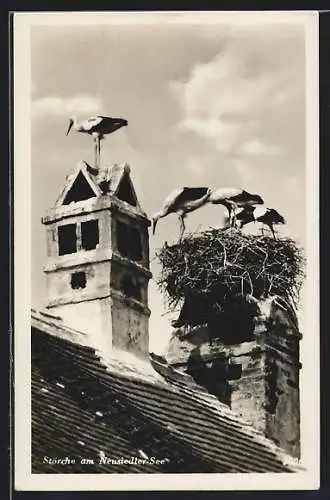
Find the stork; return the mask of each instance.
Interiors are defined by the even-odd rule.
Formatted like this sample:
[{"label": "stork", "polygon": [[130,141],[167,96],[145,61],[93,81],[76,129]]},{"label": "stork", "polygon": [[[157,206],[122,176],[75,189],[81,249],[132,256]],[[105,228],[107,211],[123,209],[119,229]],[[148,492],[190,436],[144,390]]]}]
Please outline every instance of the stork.
[{"label": "stork", "polygon": [[229,219],[229,227],[234,227],[236,222],[236,210],[240,207],[245,207],[251,205],[258,205],[264,203],[262,198],[258,195],[249,193],[241,188],[236,188],[229,187],[218,189],[212,192],[208,200],[211,204],[220,204],[226,207],[228,211]]},{"label": "stork", "polygon": [[114,132],[124,126],[127,126],[128,124],[127,120],[120,118],[114,118],[102,116],[95,116],[83,121],[79,122],[77,121],[76,117],[71,117],[69,120],[69,124],[68,129],[66,135],[68,135],[72,127],[76,132],[86,133],[93,137],[95,145],[95,164],[97,169],[100,161],[100,141],[105,137],[103,136]]},{"label": "stork", "polygon": [[257,207],[250,205],[242,209],[236,216],[236,217],[239,222],[239,227],[241,228],[245,225],[252,222],[260,222],[268,226],[270,229],[275,240],[276,238],[273,226],[279,224],[285,224],[285,220],[282,215],[273,208],[261,207]]},{"label": "stork", "polygon": [[185,230],[185,224],[184,220],[187,213],[194,211],[207,203],[211,192],[210,188],[204,187],[183,187],[172,191],[168,197],[167,197],[161,210],[153,215],[152,220],[152,229],[154,234],[158,220],[172,213],[176,213],[179,217],[180,231],[180,241]]}]

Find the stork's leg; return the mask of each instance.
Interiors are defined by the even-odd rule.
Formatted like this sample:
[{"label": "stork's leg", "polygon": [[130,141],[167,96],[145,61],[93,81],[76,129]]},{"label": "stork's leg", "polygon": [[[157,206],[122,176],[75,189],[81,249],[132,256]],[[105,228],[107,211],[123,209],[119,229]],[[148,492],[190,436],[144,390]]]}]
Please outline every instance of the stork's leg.
[{"label": "stork's leg", "polygon": [[185,216],[183,215],[179,215],[180,231],[180,241],[182,240],[185,229],[185,222],[184,220]]},{"label": "stork's leg", "polygon": [[237,219],[236,215],[238,208],[238,207],[236,204],[232,206],[232,226],[233,228],[237,228]]},{"label": "stork's leg", "polygon": [[272,233],[273,237],[276,241],[276,238],[277,240],[276,235],[272,224],[269,224],[269,227]]},{"label": "stork's leg", "polygon": [[237,223],[236,214],[235,210],[233,208],[232,219],[232,227],[235,228],[237,227]]},{"label": "stork's leg", "polygon": [[228,226],[227,230],[228,229],[232,227],[232,208],[229,206],[227,207],[228,211]]},{"label": "stork's leg", "polygon": [[235,206],[231,204],[226,208],[228,208],[229,216],[229,227],[232,228],[236,228],[236,220],[237,222],[236,215]]}]

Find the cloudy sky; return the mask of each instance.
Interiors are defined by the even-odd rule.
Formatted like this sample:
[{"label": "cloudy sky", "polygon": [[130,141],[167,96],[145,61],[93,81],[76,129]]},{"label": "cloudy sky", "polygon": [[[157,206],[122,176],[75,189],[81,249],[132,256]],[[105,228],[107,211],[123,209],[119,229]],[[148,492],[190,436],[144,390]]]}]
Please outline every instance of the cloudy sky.
[{"label": "cloudy sky", "polygon": [[[97,114],[122,117],[128,119],[128,127],[108,137],[103,143],[102,161],[106,163],[130,163],[133,181],[142,206],[149,216],[158,210],[171,190],[181,186],[240,187],[262,196],[268,206],[276,208],[288,221],[284,231],[304,243],[305,211],[305,74],[304,27],[298,24],[272,23],[265,18],[265,22],[247,25],[231,24],[228,20],[210,25],[160,22],[158,18],[152,23],[81,26],[34,26],[31,30],[32,165],[32,270],[33,282],[32,301],[35,307],[42,307],[45,294],[45,283],[42,268],[46,258],[45,235],[40,218],[54,202],[63,186],[65,177],[80,159],[93,162],[92,139],[81,134],[65,135],[69,116],[84,118]],[[170,333],[170,316],[166,313],[162,298],[153,280],[150,285],[150,350],[161,353]],[[190,215],[187,220],[187,231],[222,225],[224,211],[221,207],[207,206]],[[160,221],[155,236],[150,238],[151,256],[166,241],[176,241],[178,234],[178,220],[173,215]],[[155,278],[159,275],[158,261],[152,259],[151,266]]]}]

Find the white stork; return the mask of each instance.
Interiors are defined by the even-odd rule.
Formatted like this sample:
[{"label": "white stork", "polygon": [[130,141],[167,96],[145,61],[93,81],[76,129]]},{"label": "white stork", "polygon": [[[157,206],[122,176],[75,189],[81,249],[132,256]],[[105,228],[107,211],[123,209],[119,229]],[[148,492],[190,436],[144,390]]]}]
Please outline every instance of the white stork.
[{"label": "white stork", "polygon": [[276,237],[273,226],[279,224],[285,224],[285,220],[282,215],[273,208],[261,207],[256,207],[252,205],[244,208],[235,216],[239,222],[239,227],[241,228],[245,225],[252,222],[260,222],[268,226],[270,229],[275,240]]},{"label": "white stork", "polygon": [[185,224],[184,220],[187,213],[194,211],[207,203],[211,192],[210,188],[204,187],[183,187],[172,191],[168,197],[167,197],[161,210],[153,215],[152,220],[152,229],[154,234],[158,220],[172,213],[176,213],[179,217],[180,229],[180,241],[185,230]]},{"label": "white stork", "polygon": [[220,204],[226,207],[228,211],[229,219],[229,227],[234,227],[236,220],[236,210],[241,207],[245,207],[251,205],[256,205],[264,203],[262,198],[258,195],[249,193],[241,188],[236,188],[229,187],[218,189],[212,192],[208,200],[211,204]]},{"label": "white stork", "polygon": [[120,118],[114,118],[102,116],[96,116],[80,122],[77,122],[76,116],[69,119],[69,124],[68,129],[66,135],[68,135],[71,129],[71,128],[77,132],[85,133],[90,135],[93,137],[95,144],[95,159],[96,167],[98,167],[100,158],[100,141],[105,137],[103,136],[114,132],[122,127],[127,126],[128,124],[127,120]]}]

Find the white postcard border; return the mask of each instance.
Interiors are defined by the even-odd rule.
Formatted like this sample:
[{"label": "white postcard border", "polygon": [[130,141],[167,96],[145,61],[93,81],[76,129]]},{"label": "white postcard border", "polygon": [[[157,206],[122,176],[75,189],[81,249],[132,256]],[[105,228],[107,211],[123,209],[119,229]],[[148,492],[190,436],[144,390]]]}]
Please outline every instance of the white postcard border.
[{"label": "white postcard border", "polygon": [[[84,12],[15,13],[13,34],[14,54],[14,247],[14,318],[15,414],[14,418],[15,472],[15,489],[22,490],[64,491],[69,490],[258,490],[298,490],[319,489],[320,451],[320,391],[319,368],[319,263],[318,255],[319,221],[315,214],[319,214],[318,195],[319,166],[318,147],[318,12],[278,12],[176,12],[136,13]],[[300,24],[306,27],[306,104],[307,204],[306,208],[307,246],[306,324],[301,353],[303,368],[301,374],[301,406],[302,464],[307,471],[285,474],[178,474],[31,474],[31,381],[30,311],[31,305],[31,179],[30,108],[31,93],[30,56],[30,29],[33,25],[139,23],[161,22],[173,23],[221,23],[258,25],[266,22]]]}]

